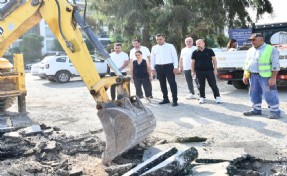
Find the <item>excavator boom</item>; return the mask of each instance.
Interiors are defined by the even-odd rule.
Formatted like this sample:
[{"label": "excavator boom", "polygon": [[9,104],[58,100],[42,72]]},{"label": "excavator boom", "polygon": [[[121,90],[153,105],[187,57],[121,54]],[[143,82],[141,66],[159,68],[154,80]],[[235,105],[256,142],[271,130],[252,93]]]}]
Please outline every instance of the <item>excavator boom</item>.
[{"label": "excavator boom", "polygon": [[[98,115],[101,121],[106,137],[106,149],[102,157],[103,163],[108,163],[115,157],[126,151],[140,142],[149,134],[154,130],[156,124],[154,115],[149,109],[144,106],[138,98],[134,96],[130,96],[129,85],[130,77],[124,77],[109,57],[109,55],[104,48],[80,14],[79,9],[76,4],[71,4],[65,0],[9,0],[0,10],[0,57],[2,57],[7,48],[17,39],[42,20],[43,18],[56,37],[82,78],[91,95],[97,103]],[[89,39],[92,44],[99,54],[115,72],[118,76],[105,78],[101,79],[94,65],[81,33],[79,26]],[[117,85],[118,96],[118,100],[112,102],[109,98],[106,91],[112,85]]]}]

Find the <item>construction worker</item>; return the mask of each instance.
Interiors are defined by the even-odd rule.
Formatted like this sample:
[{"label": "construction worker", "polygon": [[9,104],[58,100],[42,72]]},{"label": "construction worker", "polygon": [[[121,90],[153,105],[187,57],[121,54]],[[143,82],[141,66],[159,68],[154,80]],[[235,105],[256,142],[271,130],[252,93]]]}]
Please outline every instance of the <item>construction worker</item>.
[{"label": "construction worker", "polygon": [[262,115],[262,111],[261,107],[262,101],[262,95],[267,103],[270,110],[270,115],[267,117],[270,119],[275,119],[280,118],[280,114],[278,94],[276,83],[276,79],[279,69],[280,71],[279,58],[279,53],[276,48],[272,47],[272,46],[265,43],[262,33],[253,33],[249,39],[251,42],[253,47],[248,50],[247,56],[245,61],[243,82],[246,84],[250,84],[249,94],[252,104],[252,110],[243,113],[245,116]]}]

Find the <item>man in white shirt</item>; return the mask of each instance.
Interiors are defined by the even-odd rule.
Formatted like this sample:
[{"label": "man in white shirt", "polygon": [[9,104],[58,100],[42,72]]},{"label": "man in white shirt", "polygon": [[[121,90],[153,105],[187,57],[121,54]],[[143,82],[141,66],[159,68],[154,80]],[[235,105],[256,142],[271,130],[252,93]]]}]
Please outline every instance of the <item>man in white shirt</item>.
[{"label": "man in white shirt", "polygon": [[[149,49],[147,47],[143,46],[141,46],[139,41],[138,39],[134,39],[132,43],[134,48],[133,47],[130,51],[130,56],[129,54],[130,59],[130,63],[131,65],[133,61],[137,59],[135,56],[135,52],[137,51],[141,51],[142,53],[142,58],[146,60],[148,60],[149,64],[150,62],[150,54],[151,56]],[[141,92],[138,94],[143,94],[141,89]],[[152,94],[149,98],[153,98]],[[142,98],[141,96],[140,98]]]},{"label": "man in white shirt", "polygon": [[173,106],[178,106],[177,99],[178,101],[177,94],[177,85],[175,79],[175,74],[178,74],[178,58],[175,47],[171,44],[167,43],[165,43],[165,37],[158,33],[156,37],[157,45],[153,46],[151,52],[151,66],[152,72],[153,74],[157,73],[157,77],[160,82],[161,92],[162,90],[163,96],[163,100],[158,104],[165,104],[170,103],[168,96],[168,92],[166,82],[167,79],[170,86],[170,87],[173,99],[172,107]]},{"label": "man in white shirt", "polygon": [[151,56],[149,49],[147,47],[143,46],[141,46],[139,41],[138,39],[134,39],[132,43],[132,44],[134,48],[133,47],[130,51],[130,55],[129,55],[131,62],[134,60],[136,60],[135,53],[137,51],[141,51],[142,53],[142,58],[144,59],[148,59],[149,63],[150,61],[150,54]]},{"label": "man in white shirt", "polygon": [[[110,56],[111,59],[124,76],[126,75],[126,67],[128,66],[129,62],[128,54],[124,52],[122,52],[122,45],[120,43],[116,43],[114,46],[114,52],[111,53]],[[111,96],[112,100],[115,100],[115,94],[116,86],[114,85],[112,85],[110,89],[111,91]],[[112,70],[111,69],[110,76],[116,76],[115,72]]]},{"label": "man in white shirt", "polygon": [[189,90],[189,94],[186,97],[186,99],[194,99],[196,98],[194,90],[193,81],[193,79],[191,73],[191,63],[192,59],[191,59],[193,51],[194,51],[198,48],[194,46],[193,45],[193,39],[190,37],[188,37],[185,39],[185,43],[186,47],[181,50],[180,60],[179,61],[179,72],[184,71],[185,78],[188,85]]}]

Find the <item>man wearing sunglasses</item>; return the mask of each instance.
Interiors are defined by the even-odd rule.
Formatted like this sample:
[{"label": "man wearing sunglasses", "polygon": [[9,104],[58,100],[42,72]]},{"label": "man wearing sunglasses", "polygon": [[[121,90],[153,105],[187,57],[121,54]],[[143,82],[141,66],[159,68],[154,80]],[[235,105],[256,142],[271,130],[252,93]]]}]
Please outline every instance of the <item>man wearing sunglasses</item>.
[{"label": "man wearing sunglasses", "polygon": [[267,103],[270,110],[270,115],[267,117],[270,119],[276,119],[280,118],[280,114],[278,93],[276,83],[276,79],[279,69],[280,71],[279,58],[279,53],[276,48],[264,42],[264,36],[260,33],[253,33],[249,39],[251,42],[253,47],[248,50],[247,55],[245,62],[244,71],[243,82],[250,85],[249,91],[249,95],[252,103],[252,110],[242,113],[246,116],[262,115],[262,111],[261,107],[262,101],[262,96]]}]

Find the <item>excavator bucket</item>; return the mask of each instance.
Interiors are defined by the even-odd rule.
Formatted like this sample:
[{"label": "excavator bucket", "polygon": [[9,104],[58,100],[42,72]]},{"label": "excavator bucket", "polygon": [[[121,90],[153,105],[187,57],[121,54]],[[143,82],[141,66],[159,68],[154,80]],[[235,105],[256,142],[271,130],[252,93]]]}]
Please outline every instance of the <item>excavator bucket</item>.
[{"label": "excavator bucket", "polygon": [[109,107],[98,111],[98,116],[103,126],[106,138],[106,147],[104,152],[102,155],[102,163],[106,164],[113,160],[117,156],[121,154],[129,149],[133,147],[142,141],[154,130],[156,125],[156,121],[154,116],[152,112],[142,104],[138,97],[134,96],[130,98],[123,98],[115,102],[120,106]]}]

